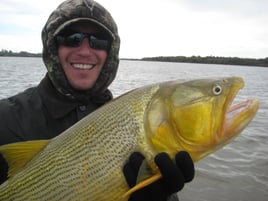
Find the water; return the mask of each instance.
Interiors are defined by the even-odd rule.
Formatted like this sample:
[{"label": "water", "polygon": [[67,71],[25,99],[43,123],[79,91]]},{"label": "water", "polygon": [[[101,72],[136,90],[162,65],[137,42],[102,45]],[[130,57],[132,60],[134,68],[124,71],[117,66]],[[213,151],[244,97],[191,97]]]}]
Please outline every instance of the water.
[{"label": "water", "polygon": [[[111,86],[113,93],[117,96],[131,89],[155,82],[177,79],[183,80],[210,77],[235,76],[241,76],[245,79],[246,85],[244,89],[238,94],[238,100],[242,100],[251,97],[260,99],[260,108],[256,116],[249,126],[230,144],[224,148],[195,164],[196,170],[196,176],[192,182],[186,185],[184,189],[179,193],[180,200],[185,201],[263,201],[267,201],[268,195],[268,117],[268,68],[256,67],[196,64],[134,61],[128,61],[122,60],[120,64],[119,72],[117,77]],[[14,58],[0,57],[0,99],[6,97],[13,95],[27,88],[38,84],[46,71],[41,59],[39,58]]]}]

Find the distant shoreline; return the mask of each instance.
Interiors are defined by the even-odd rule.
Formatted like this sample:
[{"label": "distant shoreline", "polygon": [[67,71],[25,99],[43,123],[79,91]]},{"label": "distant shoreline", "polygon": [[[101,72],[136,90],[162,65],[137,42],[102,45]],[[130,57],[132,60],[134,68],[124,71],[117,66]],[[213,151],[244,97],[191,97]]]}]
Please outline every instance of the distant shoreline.
[{"label": "distant shoreline", "polygon": [[268,67],[268,57],[261,59],[246,58],[230,57],[209,56],[206,57],[196,56],[187,57],[183,56],[169,56],[163,57],[165,56],[161,56],[157,57],[146,57],[141,59],[141,60],[146,61],[154,61],[171,62],[190,63],[212,64],[216,64],[233,65],[252,66],[257,66]]},{"label": "distant shoreline", "polygon": [[13,52],[9,50],[4,50],[3,48],[0,52],[0,56],[13,57],[42,57],[42,53],[30,53],[25,51],[17,52]]},{"label": "distant shoreline", "polygon": [[[268,67],[268,57],[261,59],[246,58],[232,57],[206,56],[208,57],[194,56],[189,57],[183,56],[159,56],[155,57],[146,57],[139,59],[125,58],[121,58],[121,60],[128,60],[147,61],[151,61],[170,62],[191,63],[212,64],[217,64],[234,65],[253,66],[257,66]],[[31,53],[24,51],[18,52],[14,52],[2,49],[0,52],[0,58],[1,56],[12,57],[42,57],[42,53]]]},{"label": "distant shoreline", "polygon": [[141,61],[170,62],[187,63],[208,64],[232,65],[251,66],[268,67],[268,57],[263,59],[242,58],[234,57],[220,57],[210,56],[206,57],[194,56],[189,57],[181,56],[160,56],[158,57],[145,57],[141,59],[121,58],[121,60],[132,60]]}]

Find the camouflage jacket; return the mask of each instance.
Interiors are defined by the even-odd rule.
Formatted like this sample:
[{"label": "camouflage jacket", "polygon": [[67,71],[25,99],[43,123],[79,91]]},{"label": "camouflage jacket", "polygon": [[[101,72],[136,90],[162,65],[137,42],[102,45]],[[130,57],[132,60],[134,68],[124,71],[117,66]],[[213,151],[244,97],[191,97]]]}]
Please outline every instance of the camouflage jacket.
[{"label": "camouflage jacket", "polygon": [[[51,13],[42,31],[43,53],[43,60],[47,69],[47,75],[40,84],[36,87],[28,89],[22,93],[0,101],[0,145],[21,141],[43,139],[48,139],[54,137],[75,123],[83,117],[108,101],[112,99],[112,95],[107,88],[115,78],[119,61],[119,54],[120,39],[117,32],[117,26],[109,12],[99,4],[92,0],[67,0],[58,6],[55,11]],[[112,38],[111,46],[107,56],[107,59],[95,84],[92,88],[86,91],[77,91],[70,86],[58,58],[58,52],[55,37],[60,31],[70,24],[80,20],[86,20],[96,23],[109,33]],[[0,154],[0,184],[6,179],[7,165]]]},{"label": "camouflage jacket", "polygon": [[[96,109],[107,102],[112,99],[112,95],[109,90],[107,90],[86,103],[74,101],[70,99],[67,99],[55,89],[47,75],[37,87],[30,88],[19,94],[14,96],[0,101],[0,145],[23,141],[53,138]],[[7,165],[0,154],[0,183],[6,180],[7,169]]]}]

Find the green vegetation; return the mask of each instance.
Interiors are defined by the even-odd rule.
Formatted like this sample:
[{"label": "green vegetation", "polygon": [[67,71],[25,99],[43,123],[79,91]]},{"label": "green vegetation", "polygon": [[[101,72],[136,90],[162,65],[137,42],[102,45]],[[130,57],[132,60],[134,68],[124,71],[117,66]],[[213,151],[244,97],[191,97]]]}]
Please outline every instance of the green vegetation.
[{"label": "green vegetation", "polygon": [[147,61],[153,61],[172,62],[176,62],[195,63],[214,64],[220,64],[237,65],[256,66],[263,66],[268,67],[268,57],[267,57],[263,59],[241,58],[235,57],[220,57],[210,56],[206,57],[194,56],[190,57],[180,56],[168,56],[166,57],[161,56],[157,57],[148,57],[142,58],[142,60]]},{"label": "green vegetation", "polygon": [[5,56],[20,57],[40,57],[43,55],[40,53],[29,53],[25,51],[22,51],[18,53],[14,52],[13,52],[9,50],[2,49],[0,52],[0,56]]}]

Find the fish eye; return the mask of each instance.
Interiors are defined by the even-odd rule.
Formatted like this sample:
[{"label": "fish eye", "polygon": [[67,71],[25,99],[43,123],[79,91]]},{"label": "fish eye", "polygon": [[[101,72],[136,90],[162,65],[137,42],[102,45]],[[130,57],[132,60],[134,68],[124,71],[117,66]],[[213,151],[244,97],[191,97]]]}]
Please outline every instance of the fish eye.
[{"label": "fish eye", "polygon": [[222,92],[222,87],[219,85],[217,85],[213,87],[213,94],[216,95],[220,95]]}]

